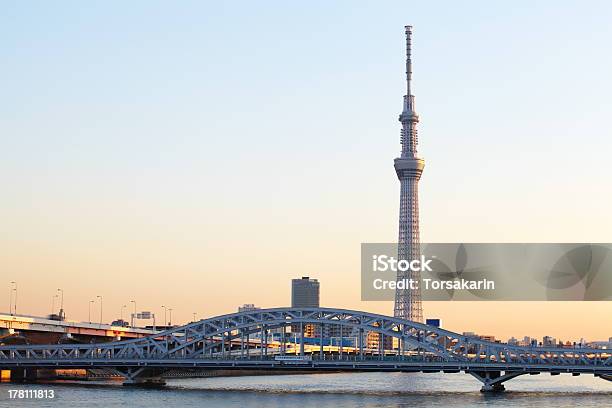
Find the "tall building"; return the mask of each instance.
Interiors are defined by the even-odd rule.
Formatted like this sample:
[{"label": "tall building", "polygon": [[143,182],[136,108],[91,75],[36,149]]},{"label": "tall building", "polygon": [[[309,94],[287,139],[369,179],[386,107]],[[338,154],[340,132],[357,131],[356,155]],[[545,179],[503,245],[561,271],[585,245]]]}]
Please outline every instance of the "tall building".
[{"label": "tall building", "polygon": [[[312,279],[308,276],[304,276],[300,279],[292,279],[291,302],[291,307],[298,308],[304,308],[319,307],[320,291],[320,286],[317,279]],[[306,324],[302,326],[304,337],[320,337],[319,325]],[[291,332],[299,332],[300,330],[299,325],[291,325]]]},{"label": "tall building", "polygon": [[[424,167],[424,160],[418,157],[417,152],[418,139],[416,126],[420,119],[415,111],[414,97],[411,93],[412,65],[411,56],[411,46],[412,26],[406,26],[406,70],[407,90],[403,103],[403,110],[398,119],[402,123],[401,136],[401,156],[394,160],[394,166],[400,182],[400,208],[399,221],[398,260],[412,260],[420,257],[419,215],[418,198],[418,183]],[[394,309],[394,316],[400,318],[418,322],[423,322],[423,316],[420,287],[413,289],[409,287],[402,289],[396,289]],[[397,281],[411,279],[420,284],[420,272],[410,270],[403,272],[398,270]]]},{"label": "tall building", "polygon": [[320,299],[319,283],[317,279],[312,279],[307,276],[305,276],[300,279],[292,279],[291,303],[291,307],[302,307],[306,308],[315,307],[319,307],[319,297]]}]

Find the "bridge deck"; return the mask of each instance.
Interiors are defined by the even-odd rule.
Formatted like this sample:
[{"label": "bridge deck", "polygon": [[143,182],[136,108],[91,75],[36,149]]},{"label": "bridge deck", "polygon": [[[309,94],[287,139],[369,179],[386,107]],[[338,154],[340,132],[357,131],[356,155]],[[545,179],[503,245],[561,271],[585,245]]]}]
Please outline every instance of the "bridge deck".
[{"label": "bridge deck", "polygon": [[108,367],[139,368],[144,367],[170,369],[181,368],[234,369],[258,369],[301,370],[362,371],[403,371],[407,372],[470,371],[519,371],[527,373],[551,372],[556,373],[585,373],[607,375],[612,375],[612,365],[573,365],[533,364],[529,365],[513,363],[490,363],[439,361],[424,361],[389,359],[382,360],[376,359],[314,359],[310,361],[278,361],[271,359],[154,359],[143,360],[133,359],[102,360],[98,361],[73,359],[69,360],[61,359],[46,359],[44,360],[12,361],[0,362],[1,368],[8,369],[19,367],[28,368],[53,368],[57,369],[78,368],[82,369]]}]

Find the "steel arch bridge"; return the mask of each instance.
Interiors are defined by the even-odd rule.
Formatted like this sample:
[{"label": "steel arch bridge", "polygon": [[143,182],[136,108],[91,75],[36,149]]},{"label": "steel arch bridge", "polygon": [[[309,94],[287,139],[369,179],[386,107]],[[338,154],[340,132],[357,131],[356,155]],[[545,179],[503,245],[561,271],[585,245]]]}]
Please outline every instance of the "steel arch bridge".
[{"label": "steel arch bridge", "polygon": [[[483,383],[483,391],[503,390],[503,382],[520,375],[548,372],[554,375],[562,373],[591,374],[608,380],[612,379],[612,350],[584,348],[524,347],[491,342],[411,321],[365,312],[331,308],[275,308],[253,310],[213,317],[138,339],[96,344],[76,344],[0,346],[0,368],[24,372],[45,368],[110,368],[126,378],[126,383],[163,383],[162,376],[167,370],[222,369],[308,371],[359,371],[462,372],[469,373]],[[340,338],[337,346],[324,345],[332,333]],[[345,346],[343,339],[353,339],[351,346]],[[270,340],[270,333],[276,333],[279,341]]]}]

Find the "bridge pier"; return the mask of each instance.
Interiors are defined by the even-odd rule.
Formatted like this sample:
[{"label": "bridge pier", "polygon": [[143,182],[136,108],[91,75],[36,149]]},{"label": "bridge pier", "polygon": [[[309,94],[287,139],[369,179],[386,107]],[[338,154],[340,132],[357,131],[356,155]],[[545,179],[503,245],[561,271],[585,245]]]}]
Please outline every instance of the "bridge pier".
[{"label": "bridge pier", "polygon": [[504,372],[503,376],[500,371],[468,371],[471,375],[483,383],[483,385],[480,391],[483,392],[492,393],[501,392],[505,391],[505,387],[502,383],[523,374],[523,372]]},{"label": "bridge pier", "polygon": [[122,384],[124,386],[150,387],[153,388],[162,387],[166,385],[166,383],[164,379],[160,377],[149,377],[147,378],[140,378],[130,379],[126,378]]},{"label": "bridge pier", "polygon": [[19,383],[28,382],[35,382],[38,378],[38,370],[31,368],[14,368],[10,370],[10,382],[15,382]]},{"label": "bridge pier", "polygon": [[116,370],[121,376],[125,377],[123,384],[125,386],[150,387],[162,387],[166,385],[165,381],[162,377],[163,372],[161,370],[151,369],[143,367],[138,369],[128,369],[124,371],[117,369]]},{"label": "bridge pier", "polygon": [[491,392],[492,393],[496,393],[505,391],[505,387],[503,384],[499,383],[493,383],[495,384],[488,383],[484,383],[480,390],[480,392],[487,393]]},{"label": "bridge pier", "polygon": [[598,377],[604,380],[612,382],[612,375],[600,374],[595,374],[595,377]]}]

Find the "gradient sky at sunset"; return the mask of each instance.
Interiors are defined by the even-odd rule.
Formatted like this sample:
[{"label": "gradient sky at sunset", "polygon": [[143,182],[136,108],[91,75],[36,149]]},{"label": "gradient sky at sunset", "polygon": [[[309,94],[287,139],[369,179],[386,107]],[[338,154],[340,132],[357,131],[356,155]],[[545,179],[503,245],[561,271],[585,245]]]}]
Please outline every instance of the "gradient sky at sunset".
[{"label": "gradient sky at sunset", "polygon": [[[606,1],[424,2],[269,2],[43,1],[3,3],[0,12],[0,280],[0,310],[8,310],[9,281],[19,281],[18,313],[48,315],[56,289],[63,288],[68,319],[86,319],[89,300],[103,295],[106,320],[119,317],[121,306],[135,299],[139,309],[162,313],[161,304],[174,308],[174,322],[234,311],[243,302],[265,307],[289,305],[290,278],[307,275],[321,279],[322,304],[392,314],[392,302],[360,302],[360,242],[393,242],[397,235],[399,188],[392,161],[399,154],[399,115],[404,89],[404,24],[413,24],[414,90],[419,115],[420,151],[427,163],[420,186],[422,242],[612,242],[612,126],[609,119],[612,108],[612,3]],[[507,337],[524,335],[600,339],[612,337],[612,302],[575,303],[425,303],[425,317],[440,317],[445,328]]]}]

